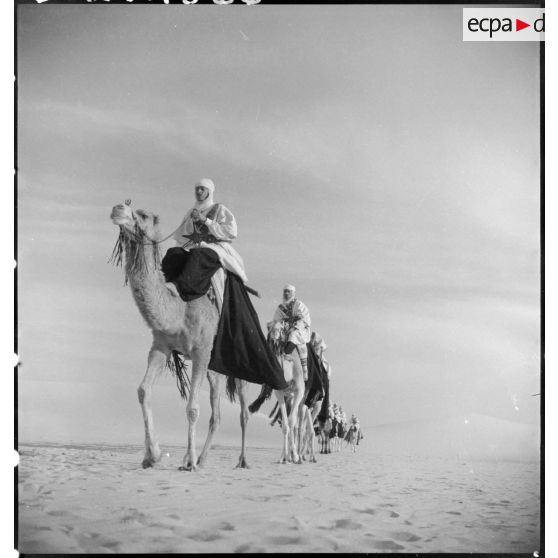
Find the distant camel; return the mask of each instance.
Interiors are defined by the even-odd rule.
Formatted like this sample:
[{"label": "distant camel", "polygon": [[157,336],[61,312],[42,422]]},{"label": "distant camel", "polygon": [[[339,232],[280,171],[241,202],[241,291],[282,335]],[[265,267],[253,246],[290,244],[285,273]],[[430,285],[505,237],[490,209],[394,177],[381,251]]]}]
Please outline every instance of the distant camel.
[{"label": "distant camel", "polygon": [[[283,355],[284,334],[283,325],[277,323],[270,327],[268,335],[268,342],[272,348],[283,371],[285,381],[289,384],[285,390],[272,390],[276,397],[281,415],[281,424],[283,435],[283,449],[278,463],[301,463],[299,429],[301,412],[300,408],[304,401],[305,389],[302,366],[297,351],[293,351],[291,360],[285,359]],[[257,412],[265,400],[270,396],[272,392],[269,386],[264,385],[258,398],[250,404],[249,409],[252,413]],[[290,408],[287,412],[287,399],[290,399]]]},{"label": "distant camel", "polygon": [[323,420],[318,419],[318,432],[320,447],[320,453],[327,454],[332,453],[331,448],[331,443],[330,436],[332,431],[333,425],[331,418],[328,416]]},{"label": "distant camel", "polygon": [[353,453],[356,452],[356,447],[361,437],[360,428],[355,424],[351,424],[346,433],[344,437],[344,441],[346,441],[348,445],[350,445]]},{"label": "distant camel", "polygon": [[[145,454],[142,464],[144,468],[150,467],[160,460],[161,453],[155,433],[151,406],[152,386],[171,356],[177,357],[177,352],[192,361],[191,379],[187,404],[188,430],[188,445],[181,469],[192,471],[203,465],[220,420],[220,392],[224,376],[208,369],[213,343],[219,320],[217,308],[206,295],[188,302],[172,295],[164,285],[165,280],[159,268],[160,259],[158,217],[149,211],[133,210],[128,199],[127,204],[119,204],[113,207],[110,217],[114,224],[119,226],[120,234],[112,258],[118,265],[124,258],[126,282],[130,284],[132,294],[140,312],[153,334],[153,340],[148,359],[147,371],[138,389],[138,396],[143,415],[145,432]],[[210,388],[211,415],[206,442],[198,459],[196,455],[196,425],[199,415],[199,393],[205,373],[208,379]],[[249,415],[246,402],[247,382],[239,379],[228,378],[227,389],[238,393],[241,410],[240,419],[242,432],[241,451],[237,467],[247,467],[245,452],[246,427]],[[184,397],[184,389],[180,389]]]},{"label": "distant camel", "polygon": [[[299,426],[297,439],[295,441],[297,446],[299,455],[301,460],[307,460],[313,464],[317,461],[315,457],[314,450],[315,431],[314,430],[314,418],[320,411],[323,399],[320,399],[309,406],[305,404],[300,404],[297,422]],[[278,420],[282,426],[281,411],[277,401],[269,416],[272,419],[270,423],[272,427]],[[287,415],[291,413],[293,393],[285,392],[285,400]],[[306,385],[303,401],[307,401],[306,400],[309,389]]]}]

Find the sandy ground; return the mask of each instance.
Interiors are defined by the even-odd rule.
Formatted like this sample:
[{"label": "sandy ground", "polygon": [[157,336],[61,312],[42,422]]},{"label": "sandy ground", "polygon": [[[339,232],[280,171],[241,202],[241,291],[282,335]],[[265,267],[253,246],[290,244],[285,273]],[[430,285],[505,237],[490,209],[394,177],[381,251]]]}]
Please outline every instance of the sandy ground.
[{"label": "sandy ground", "polygon": [[220,447],[212,450],[205,468],[195,473],[177,471],[182,462],[183,448],[163,447],[166,454],[156,469],[141,469],[142,448],[126,446],[21,445],[19,475],[19,551],[27,553],[142,553],[279,552],[532,552],[539,549],[539,466],[537,462],[485,461],[468,462],[438,457],[415,457],[376,454],[362,442],[355,455],[348,450],[328,455],[317,455],[318,464],[278,465],[279,449],[248,448],[249,470],[233,469],[239,453],[235,448]]}]

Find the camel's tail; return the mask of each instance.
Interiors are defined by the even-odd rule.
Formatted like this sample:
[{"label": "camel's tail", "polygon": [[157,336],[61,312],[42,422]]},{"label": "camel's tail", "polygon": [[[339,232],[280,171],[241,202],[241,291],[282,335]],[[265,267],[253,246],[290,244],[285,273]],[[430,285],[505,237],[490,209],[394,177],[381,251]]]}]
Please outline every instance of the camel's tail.
[{"label": "camel's tail", "polygon": [[188,366],[183,359],[181,359],[179,351],[173,350],[172,355],[167,361],[167,365],[175,376],[180,394],[183,399],[188,400],[190,389],[190,380],[187,373]]},{"label": "camel's tail", "polygon": [[273,388],[267,384],[263,384],[260,394],[249,406],[248,409],[250,413],[254,413],[258,411],[264,402],[270,398],[273,392]]},{"label": "camel's tail", "polygon": [[226,393],[230,401],[231,402],[235,402],[237,390],[236,381],[234,377],[230,376],[227,377],[226,386]]}]

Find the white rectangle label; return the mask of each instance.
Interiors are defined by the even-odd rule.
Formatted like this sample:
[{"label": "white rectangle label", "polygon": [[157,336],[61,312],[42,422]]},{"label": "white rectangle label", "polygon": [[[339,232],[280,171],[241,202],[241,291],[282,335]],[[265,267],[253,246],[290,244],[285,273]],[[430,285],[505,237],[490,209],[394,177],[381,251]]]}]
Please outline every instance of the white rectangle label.
[{"label": "white rectangle label", "polygon": [[463,8],[463,41],[544,41],[545,8]]}]

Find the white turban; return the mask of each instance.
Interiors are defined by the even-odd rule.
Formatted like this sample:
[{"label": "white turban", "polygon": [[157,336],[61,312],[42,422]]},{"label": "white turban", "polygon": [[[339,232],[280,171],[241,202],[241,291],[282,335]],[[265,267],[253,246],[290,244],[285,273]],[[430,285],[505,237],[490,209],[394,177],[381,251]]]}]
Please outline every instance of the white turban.
[{"label": "white turban", "polygon": [[207,188],[212,194],[215,190],[215,186],[212,180],[208,178],[202,178],[196,183],[195,187],[200,186]]},{"label": "white turban", "polygon": [[287,290],[296,291],[296,289],[293,285],[287,284],[283,287],[283,290]]}]

